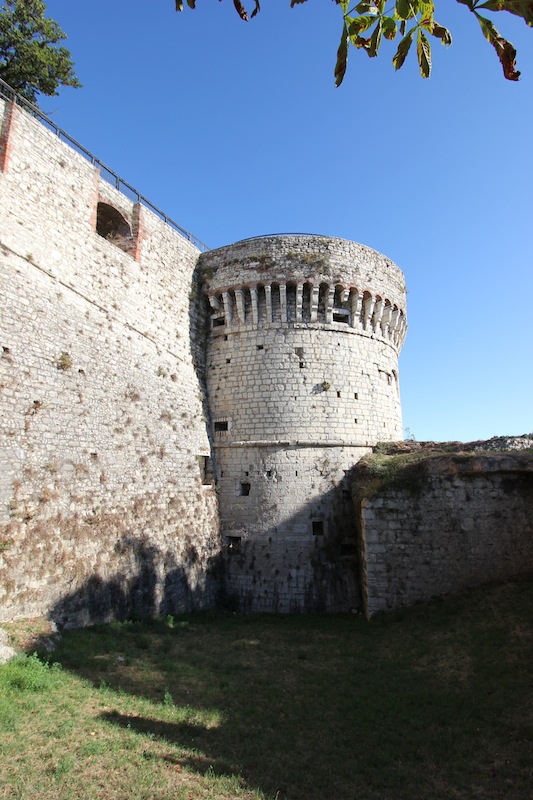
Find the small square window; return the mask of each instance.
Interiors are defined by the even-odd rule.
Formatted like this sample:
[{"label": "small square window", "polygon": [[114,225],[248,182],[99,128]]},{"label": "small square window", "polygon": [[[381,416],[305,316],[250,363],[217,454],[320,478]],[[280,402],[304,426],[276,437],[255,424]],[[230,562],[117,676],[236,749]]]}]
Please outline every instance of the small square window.
[{"label": "small square window", "polygon": [[214,426],[215,432],[219,432],[228,431],[229,427],[228,421],[215,421]]},{"label": "small square window", "polygon": [[240,483],[239,491],[239,495],[242,496],[249,496],[251,487],[251,484],[247,482],[242,482],[244,483]]},{"label": "small square window", "polygon": [[313,535],[323,535],[324,533],[324,522],[321,520],[313,520],[312,523],[312,529]]},{"label": "small square window", "polygon": [[241,544],[241,537],[239,536],[227,536],[225,537],[226,543],[229,549],[239,549]]}]

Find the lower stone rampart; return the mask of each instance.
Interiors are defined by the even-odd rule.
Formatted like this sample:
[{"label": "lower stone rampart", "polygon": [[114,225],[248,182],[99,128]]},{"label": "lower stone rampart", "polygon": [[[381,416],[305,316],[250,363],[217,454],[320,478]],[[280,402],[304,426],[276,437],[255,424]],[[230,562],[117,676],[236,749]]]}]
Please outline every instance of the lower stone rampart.
[{"label": "lower stone rampart", "polygon": [[475,586],[484,582],[503,579],[533,570],[533,454],[528,452],[473,455],[433,455],[414,463],[397,463],[376,468],[366,464],[360,469],[365,478],[356,475],[361,559],[361,579],[365,611],[369,617],[377,612],[405,606]]}]

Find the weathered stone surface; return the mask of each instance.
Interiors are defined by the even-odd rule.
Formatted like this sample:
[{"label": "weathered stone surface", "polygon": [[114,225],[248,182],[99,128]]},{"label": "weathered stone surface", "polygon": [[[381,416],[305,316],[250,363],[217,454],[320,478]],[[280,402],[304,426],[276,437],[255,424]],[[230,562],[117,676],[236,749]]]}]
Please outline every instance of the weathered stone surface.
[{"label": "weathered stone surface", "polygon": [[0,664],[6,663],[17,655],[15,649],[8,645],[8,637],[7,633],[4,629],[0,628]]},{"label": "weathered stone surface", "polygon": [[238,597],[240,608],[257,611],[348,610],[358,605],[355,534],[345,473],[378,440],[397,439],[402,433],[397,357],[406,331],[404,278],[398,267],[379,253],[356,243],[321,236],[283,235],[251,239],[201,255],[200,261],[213,314],[207,361],[207,386],[212,418],[223,535],[227,545],[228,589]]},{"label": "weathered stone surface", "polygon": [[369,497],[359,486],[359,496],[363,496],[359,510],[362,580],[364,603],[368,615],[411,604],[494,580],[503,579],[533,570],[533,453],[493,453],[480,455],[453,455],[431,456],[398,472],[394,481],[380,491],[379,483],[369,484]]},{"label": "weathered stone surface", "polygon": [[[1,277],[0,376],[2,410],[0,421],[0,620],[47,614],[64,626],[121,616],[173,612],[213,605],[216,588],[214,572],[219,551],[217,500],[213,485],[203,485],[204,459],[211,451],[203,411],[202,355],[203,303],[194,299],[194,273],[199,251],[159,218],[128,200],[100,177],[97,169],[22,110],[15,107],[9,139],[9,157],[0,176],[0,273]],[[97,205],[103,202],[116,208],[136,238],[128,253],[96,231]]]}]

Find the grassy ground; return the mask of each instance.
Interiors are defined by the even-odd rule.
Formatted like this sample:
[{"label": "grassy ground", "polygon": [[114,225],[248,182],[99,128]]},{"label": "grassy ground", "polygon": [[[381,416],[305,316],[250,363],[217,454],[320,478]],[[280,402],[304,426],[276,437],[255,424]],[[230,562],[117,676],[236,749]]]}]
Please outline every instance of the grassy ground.
[{"label": "grassy ground", "polygon": [[357,616],[240,616],[209,614],[145,623],[123,623],[64,633],[56,651],[47,657],[61,668],[30,656],[0,667],[0,798],[43,800],[187,799],[394,800],[487,799],[530,800],[532,793],[533,738],[532,723],[533,607],[532,582],[525,579],[375,619],[370,623]]}]

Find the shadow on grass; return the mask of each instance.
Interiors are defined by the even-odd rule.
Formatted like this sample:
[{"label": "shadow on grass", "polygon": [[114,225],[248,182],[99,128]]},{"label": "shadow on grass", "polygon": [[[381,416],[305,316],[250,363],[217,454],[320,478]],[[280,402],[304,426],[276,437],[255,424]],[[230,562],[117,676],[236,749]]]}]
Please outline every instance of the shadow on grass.
[{"label": "shadow on grass", "polygon": [[281,617],[223,615],[211,613],[151,623],[121,623],[66,633],[53,659],[98,685],[105,681],[105,709],[99,718],[108,724],[169,745],[162,759],[202,774],[242,775],[248,786],[260,788],[267,796],[300,800],[401,800],[482,797],[486,800],[524,800],[528,797],[532,746],[525,706],[531,694],[529,666],[533,659],[530,634],[532,626],[531,581],[524,580],[416,608],[369,622],[350,615]]},{"label": "shadow on grass", "polygon": [[[169,723],[153,718],[121,714],[114,711],[103,713],[99,718],[106,722],[151,738],[156,737],[181,748],[185,747],[192,748],[201,740],[209,750],[216,750],[218,745],[219,732],[206,730],[204,726],[185,723]],[[213,758],[201,755],[197,753],[189,752],[181,757],[164,756],[164,760],[190,769],[203,775],[209,773],[221,776],[237,775],[240,769],[221,758]]]}]

